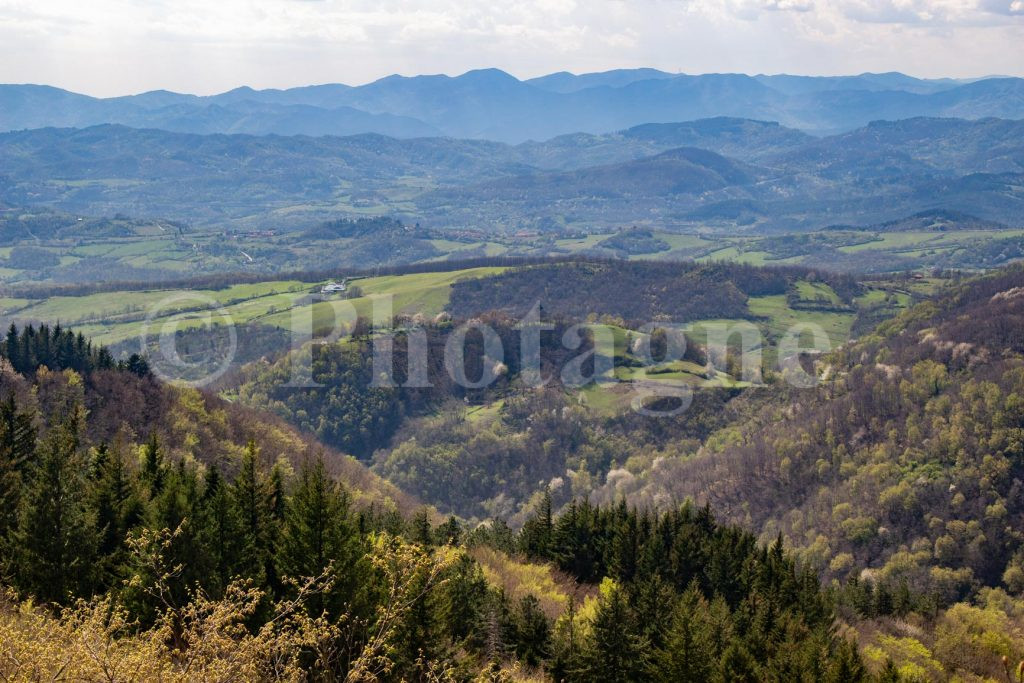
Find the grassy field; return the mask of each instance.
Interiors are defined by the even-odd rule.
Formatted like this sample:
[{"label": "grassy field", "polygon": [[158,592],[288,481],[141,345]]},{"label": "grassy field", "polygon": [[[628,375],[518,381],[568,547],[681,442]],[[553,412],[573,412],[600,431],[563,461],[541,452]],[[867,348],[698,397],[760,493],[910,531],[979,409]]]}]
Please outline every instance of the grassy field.
[{"label": "grassy field", "polygon": [[916,231],[885,233],[879,233],[873,240],[854,245],[840,247],[839,251],[846,253],[853,253],[865,251],[881,251],[914,255],[934,249],[952,249],[968,247],[985,239],[1023,237],[1024,231],[1018,230],[979,230],[977,231],[945,232],[937,231]]},{"label": "grassy field", "polygon": [[297,329],[300,334],[309,334],[313,331],[333,327],[337,322],[352,319],[356,316],[374,319],[400,314],[422,314],[431,318],[440,313],[448,303],[452,284],[458,280],[485,276],[500,272],[503,268],[492,267],[468,269],[459,271],[390,276],[360,279],[352,283],[362,291],[363,296],[351,299],[338,299],[314,303],[306,306],[291,306],[286,310],[267,314],[259,319],[260,323],[288,330]]},{"label": "grassy field", "polygon": [[801,281],[796,283],[796,291],[801,300],[814,302],[820,300],[826,301],[830,305],[841,305],[842,303],[839,297],[830,286],[824,283]]},{"label": "grassy field", "polygon": [[[721,340],[723,334],[728,334],[727,343],[749,342],[743,332],[753,336],[747,350],[759,355],[764,367],[774,368],[778,361],[778,344],[785,335],[798,329],[800,348],[828,352],[848,341],[856,313],[794,309],[789,306],[785,295],[751,297],[747,306],[754,319],[712,319],[693,322],[685,326],[686,334],[697,344],[708,346],[709,338]],[[609,382],[589,385],[578,392],[578,401],[592,410],[602,414],[612,414],[628,409],[638,393],[658,387],[685,386],[695,389],[718,387],[748,387],[750,383],[739,381],[725,373],[687,361],[674,361],[649,367],[616,366]],[[816,301],[819,295],[827,298],[830,304],[841,303],[833,290],[827,285],[802,281],[796,284],[801,298]],[[871,289],[860,298],[864,303],[877,305],[889,303],[894,306],[909,303],[910,295]],[[622,356],[628,352],[627,340],[638,333],[614,327],[616,356]],[[826,339],[817,339],[812,331],[813,327],[824,333]]]},{"label": "grassy field", "polygon": [[311,330],[333,327],[335,320],[346,320],[349,315],[371,317],[375,311],[435,316],[447,305],[452,283],[460,279],[479,277],[499,272],[501,268],[477,268],[457,271],[366,278],[352,281],[364,294],[357,298],[311,302],[308,297],[323,284],[288,280],[235,285],[221,289],[118,291],[79,296],[58,296],[35,301],[28,299],[0,299],[0,311],[8,311],[3,323],[31,321],[71,325],[101,344],[112,344],[141,335],[145,329],[155,334],[167,323],[178,329],[206,326],[211,319],[223,323],[259,323],[288,330],[296,326],[300,333],[309,334]]},{"label": "grassy field", "polygon": [[[768,337],[774,344],[797,326],[816,326],[827,335],[830,348],[821,348],[818,350],[827,351],[840,345],[848,340],[851,327],[856,316],[852,313],[838,313],[823,311],[794,310],[788,306],[785,295],[776,295],[752,298],[749,302],[749,308],[754,315],[768,319],[767,325]],[[811,345],[811,336],[803,333],[800,338],[806,345]]]}]

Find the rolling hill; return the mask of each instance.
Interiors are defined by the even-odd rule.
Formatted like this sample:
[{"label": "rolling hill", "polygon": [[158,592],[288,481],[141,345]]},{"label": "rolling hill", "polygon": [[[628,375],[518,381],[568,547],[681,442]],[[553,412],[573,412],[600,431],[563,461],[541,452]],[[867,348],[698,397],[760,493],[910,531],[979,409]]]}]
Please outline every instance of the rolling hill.
[{"label": "rolling hill", "polygon": [[344,137],[201,135],[107,125],[84,129],[44,129],[0,134],[0,200],[10,205],[44,207],[93,216],[122,213],[218,227],[308,228],[314,222],[343,215],[394,215],[430,227],[501,233],[540,227],[549,232],[565,225],[589,231],[642,221],[767,232],[818,229],[830,225],[879,223],[930,210],[956,210],[1015,227],[1022,212],[1022,122],[993,119],[975,121],[922,118],[882,123],[820,139],[771,123],[722,118],[682,124],[649,124],[606,135],[573,135],[514,146],[496,142],[431,137],[406,140],[371,134]]}]

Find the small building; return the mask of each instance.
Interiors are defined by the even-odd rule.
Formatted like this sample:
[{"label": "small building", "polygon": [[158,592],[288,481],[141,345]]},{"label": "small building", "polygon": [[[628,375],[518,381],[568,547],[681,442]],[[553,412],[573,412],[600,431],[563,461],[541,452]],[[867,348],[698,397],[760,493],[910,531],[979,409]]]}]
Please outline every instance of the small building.
[{"label": "small building", "polygon": [[332,293],[345,292],[347,288],[346,287],[345,283],[338,283],[331,281],[326,284],[322,287],[321,292],[325,294]]}]

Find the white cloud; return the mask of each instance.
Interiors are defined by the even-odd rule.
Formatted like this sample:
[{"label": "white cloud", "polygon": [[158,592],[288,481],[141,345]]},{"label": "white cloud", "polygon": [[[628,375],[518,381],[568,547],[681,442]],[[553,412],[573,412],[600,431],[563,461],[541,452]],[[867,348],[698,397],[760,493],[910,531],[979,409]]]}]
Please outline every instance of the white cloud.
[{"label": "white cloud", "polygon": [[695,73],[713,71],[824,73],[900,70],[924,76],[962,76],[1022,72],[1023,58],[1024,0],[523,0],[513,3],[484,3],[455,0],[195,0],[0,0],[0,82],[45,82],[97,94],[117,94],[159,87],[211,93],[246,83],[257,87],[278,87],[317,82],[364,82],[391,73],[458,73],[472,68],[496,66],[525,77],[562,69],[582,71],[644,66]]}]

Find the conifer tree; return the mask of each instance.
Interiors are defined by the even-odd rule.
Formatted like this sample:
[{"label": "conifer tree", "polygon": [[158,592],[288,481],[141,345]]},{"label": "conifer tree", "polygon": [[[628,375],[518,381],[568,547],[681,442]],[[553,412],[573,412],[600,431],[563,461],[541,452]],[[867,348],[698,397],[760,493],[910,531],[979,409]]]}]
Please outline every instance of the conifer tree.
[{"label": "conifer tree", "polygon": [[207,581],[212,567],[212,561],[201,542],[202,532],[198,527],[200,504],[196,468],[180,460],[176,466],[169,468],[163,478],[163,484],[157,497],[152,501],[150,528],[154,531],[169,530],[175,533],[165,552],[168,565],[179,568],[169,585],[175,592],[176,604],[184,604],[190,590],[202,585]]},{"label": "conifer tree", "polygon": [[23,373],[25,369],[25,365],[22,353],[22,345],[19,337],[17,327],[12,322],[7,333],[4,348],[4,354],[7,358],[16,372]]},{"label": "conifer tree", "polygon": [[243,457],[241,467],[232,487],[232,501],[239,525],[240,545],[234,573],[254,579],[258,585],[266,585],[269,578],[268,568],[272,558],[271,540],[273,536],[273,490],[267,478],[260,470],[258,462],[258,451],[255,442],[249,442]]},{"label": "conifer tree", "polygon": [[151,500],[156,498],[161,492],[166,474],[166,466],[157,435],[154,431],[148,438],[143,448],[142,461],[142,479],[147,488],[148,495]]},{"label": "conifer tree", "polygon": [[297,484],[286,511],[277,560],[280,574],[294,578],[315,577],[331,567],[335,584],[330,593],[316,598],[313,611],[319,613],[325,610],[336,618],[346,605],[351,605],[357,585],[356,565],[361,552],[355,526],[350,514],[350,503],[346,491],[327,474],[322,457],[317,457],[314,461],[304,463],[300,470]]},{"label": "conifer tree", "polygon": [[637,549],[640,540],[636,514],[626,510],[624,500],[619,508],[612,541],[611,566],[613,577],[620,581],[629,581],[633,579],[637,566]]},{"label": "conifer tree", "polygon": [[446,521],[437,529],[438,543],[455,546],[459,544],[463,536],[462,527],[454,515],[450,515]]},{"label": "conifer tree", "polygon": [[411,523],[411,540],[419,544],[425,548],[431,547],[434,543],[433,532],[427,509],[424,507],[417,511]]},{"label": "conifer tree", "polygon": [[712,625],[708,623],[709,604],[700,592],[696,584],[692,584],[678,601],[674,610],[670,629],[666,635],[664,647],[655,652],[653,672],[656,680],[671,683],[678,681],[709,681],[716,668],[718,657]]},{"label": "conifer tree", "polygon": [[642,635],[621,588],[609,582],[602,586],[602,596],[598,604],[585,654],[585,661],[582,679],[599,683],[625,683],[644,679],[649,666],[649,644]]},{"label": "conifer tree", "polygon": [[503,587],[490,593],[486,610],[484,652],[488,662],[495,663],[503,662],[514,653],[517,635],[509,601]]},{"label": "conifer tree", "polygon": [[5,540],[17,525],[17,512],[24,481],[29,469],[36,446],[36,433],[31,414],[19,410],[12,393],[0,405],[0,550]]},{"label": "conifer tree", "polygon": [[481,649],[484,645],[483,628],[486,615],[488,596],[488,585],[480,565],[468,555],[460,554],[441,589],[441,616],[447,632],[453,642],[458,643],[468,639],[474,639],[473,646]]},{"label": "conifer tree", "polygon": [[210,560],[211,578],[206,588],[214,595],[219,596],[229,583],[240,552],[239,524],[236,510],[232,500],[231,489],[224,483],[218,467],[214,465],[206,470],[200,506],[198,525],[201,541]]},{"label": "conifer tree", "polygon": [[761,680],[756,662],[742,643],[734,640],[726,649],[722,656],[715,676],[712,680],[722,683],[755,683]]},{"label": "conifer tree", "polygon": [[123,451],[120,447],[110,448],[104,444],[96,449],[92,462],[92,480],[90,490],[90,505],[95,516],[99,559],[98,568],[101,574],[101,585],[112,586],[121,570],[124,559],[125,543],[128,532],[143,521],[145,510],[127,466]]},{"label": "conifer tree", "polygon": [[824,678],[825,683],[845,683],[865,680],[867,676],[867,671],[858,653],[856,642],[844,639],[839,642],[831,656]]},{"label": "conifer tree", "polygon": [[540,559],[550,559],[553,540],[553,534],[554,528],[552,516],[552,502],[550,490],[546,488],[537,510],[524,524],[520,537],[521,551],[529,557]]},{"label": "conifer tree", "polygon": [[92,587],[96,541],[94,520],[88,508],[85,475],[87,468],[78,447],[77,422],[80,416],[75,414],[60,425],[52,429],[39,445],[38,463],[29,479],[26,492],[21,502],[18,528],[14,535],[13,543],[17,583],[25,591],[44,601],[63,602],[76,595],[87,595]]},{"label": "conifer tree", "polygon": [[550,644],[551,630],[548,620],[535,596],[528,594],[520,599],[515,617],[517,638],[516,649],[517,658],[534,668],[547,659],[550,653]]},{"label": "conifer tree", "polygon": [[570,593],[566,609],[557,621],[553,630],[552,645],[552,653],[549,665],[549,669],[554,679],[560,681],[574,680],[576,674],[584,668],[581,658],[579,639],[577,633],[577,613],[575,597]]}]

